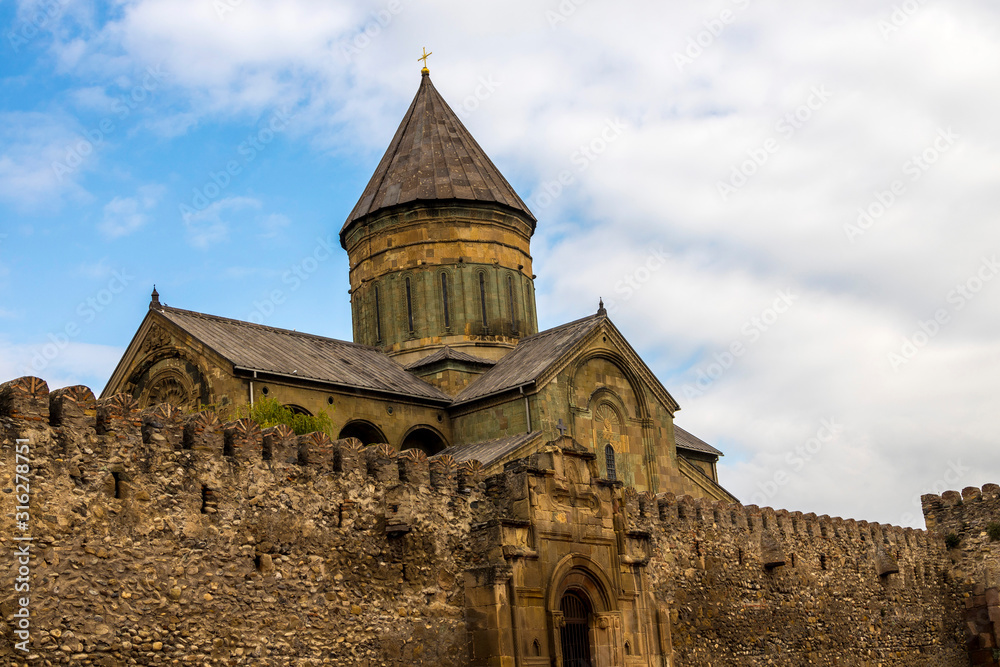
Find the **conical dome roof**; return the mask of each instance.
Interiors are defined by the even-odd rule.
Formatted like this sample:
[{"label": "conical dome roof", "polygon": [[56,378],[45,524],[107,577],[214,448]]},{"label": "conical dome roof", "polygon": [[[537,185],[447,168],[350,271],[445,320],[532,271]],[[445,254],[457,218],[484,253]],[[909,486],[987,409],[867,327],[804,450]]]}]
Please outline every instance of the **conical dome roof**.
[{"label": "conical dome roof", "polygon": [[422,201],[458,200],[497,204],[524,216],[533,224],[536,220],[525,204],[437,91],[425,71],[416,95],[372,177],[341,231],[341,240],[353,223],[380,210],[407,203]]}]

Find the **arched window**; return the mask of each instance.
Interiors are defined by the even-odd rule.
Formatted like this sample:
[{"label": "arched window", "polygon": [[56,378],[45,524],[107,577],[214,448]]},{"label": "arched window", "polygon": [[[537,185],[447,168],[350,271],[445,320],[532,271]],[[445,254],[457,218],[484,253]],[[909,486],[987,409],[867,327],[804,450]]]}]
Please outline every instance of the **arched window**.
[{"label": "arched window", "polygon": [[610,481],[616,481],[617,478],[616,473],[616,465],[615,452],[614,447],[610,444],[605,445],[605,453],[607,473],[607,479]]},{"label": "arched window", "polygon": [[380,342],[382,340],[381,325],[380,302],[379,285],[374,285],[374,298],[375,320],[375,336],[376,342]]},{"label": "arched window", "polygon": [[446,273],[441,273],[441,286],[443,310],[444,325],[446,329],[450,327],[450,317],[448,293],[448,277]]},{"label": "arched window", "polygon": [[482,323],[484,327],[487,325],[487,316],[486,295],[485,274],[481,272],[479,274],[479,282],[481,306],[481,313]]},{"label": "arched window", "polygon": [[507,287],[508,305],[510,325],[512,332],[516,332],[515,303],[513,281],[512,276],[508,276],[507,281]]},{"label": "arched window", "polygon": [[414,330],[414,325],[412,305],[411,294],[411,288],[410,279],[408,276],[405,280],[405,292],[408,327],[408,331],[412,333]]}]

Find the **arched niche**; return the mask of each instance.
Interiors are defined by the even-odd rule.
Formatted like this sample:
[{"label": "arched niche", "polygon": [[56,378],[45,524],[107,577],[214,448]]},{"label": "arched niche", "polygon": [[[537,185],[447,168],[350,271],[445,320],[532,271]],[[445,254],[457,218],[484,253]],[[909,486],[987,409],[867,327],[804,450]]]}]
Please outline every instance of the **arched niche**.
[{"label": "arched niche", "polygon": [[[625,408],[623,416],[627,418],[645,419],[649,417],[649,411],[641,379],[631,368],[626,358],[615,352],[607,350],[596,350],[579,358],[574,364],[569,382],[569,399],[571,408],[586,409],[595,391],[591,388],[595,385],[587,376],[586,372],[591,365],[592,374],[606,378],[604,382],[599,382],[596,391],[605,390],[610,391],[616,395]],[[621,376],[622,383],[608,382],[607,376]]]},{"label": "arched niche", "polygon": [[[564,557],[553,571],[546,595],[546,605],[550,619],[551,645],[556,651],[556,665],[569,665],[568,661],[585,659],[592,664],[620,664],[623,650],[620,612],[614,583],[601,566],[594,560],[583,554],[571,554]],[[585,647],[579,644],[585,640]]]},{"label": "arched niche", "polygon": [[347,423],[341,430],[338,436],[339,440],[351,437],[357,438],[364,445],[378,444],[387,442],[385,435],[377,426],[365,420],[354,420]]},{"label": "arched niche", "polygon": [[407,449],[419,449],[425,452],[429,456],[436,455],[448,447],[447,443],[440,432],[428,425],[418,425],[413,427],[405,434],[399,447],[400,452]]}]

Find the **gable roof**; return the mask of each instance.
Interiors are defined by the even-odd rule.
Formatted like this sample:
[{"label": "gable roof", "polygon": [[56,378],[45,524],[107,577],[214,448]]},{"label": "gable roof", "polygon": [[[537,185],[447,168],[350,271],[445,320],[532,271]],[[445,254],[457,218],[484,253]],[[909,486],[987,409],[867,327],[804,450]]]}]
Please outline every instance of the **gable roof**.
[{"label": "gable roof", "polygon": [[477,460],[485,466],[489,466],[500,459],[515,452],[520,448],[543,435],[541,431],[533,431],[528,433],[524,433],[465,445],[454,445],[444,450],[439,454],[449,454],[457,461]]},{"label": "gable roof", "polygon": [[417,92],[376,170],[340,232],[342,242],[349,227],[356,221],[382,209],[411,202],[434,200],[462,200],[498,204],[520,214],[533,224],[535,217],[434,87],[428,74],[424,72]]},{"label": "gable roof", "polygon": [[723,452],[710,445],[687,431],[674,424],[676,447],[683,449],[716,455],[717,456],[724,456]]},{"label": "gable roof", "polygon": [[241,370],[276,374],[350,388],[375,391],[449,404],[452,399],[442,391],[407,372],[402,366],[376,348],[324,337],[163,306],[151,310],[190,334]]},{"label": "gable roof", "polygon": [[492,368],[460,392],[455,398],[456,405],[511,390],[534,381],[547,369],[598,326],[606,318],[598,313],[521,339],[513,350],[506,355]]},{"label": "gable roof", "polygon": [[446,345],[431,354],[406,366],[404,370],[412,371],[435,364],[439,362],[450,360],[486,367],[496,365],[495,361],[476,356],[457,350],[452,349],[450,346]]}]

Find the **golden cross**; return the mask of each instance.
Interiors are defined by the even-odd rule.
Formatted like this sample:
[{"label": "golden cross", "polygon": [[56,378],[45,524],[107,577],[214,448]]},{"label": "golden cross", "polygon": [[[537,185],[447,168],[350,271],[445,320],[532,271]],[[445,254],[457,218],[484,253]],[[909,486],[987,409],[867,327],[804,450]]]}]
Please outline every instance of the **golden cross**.
[{"label": "golden cross", "polygon": [[430,72],[427,68],[427,59],[432,53],[426,52],[426,47],[423,47],[423,56],[417,59],[419,61],[423,61],[423,65],[422,72],[426,71]]}]

